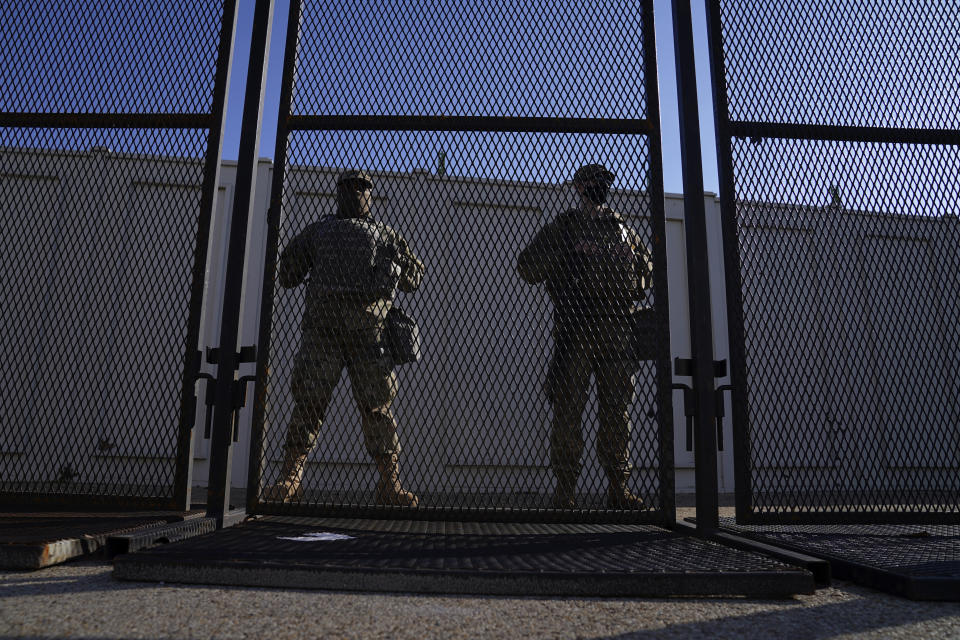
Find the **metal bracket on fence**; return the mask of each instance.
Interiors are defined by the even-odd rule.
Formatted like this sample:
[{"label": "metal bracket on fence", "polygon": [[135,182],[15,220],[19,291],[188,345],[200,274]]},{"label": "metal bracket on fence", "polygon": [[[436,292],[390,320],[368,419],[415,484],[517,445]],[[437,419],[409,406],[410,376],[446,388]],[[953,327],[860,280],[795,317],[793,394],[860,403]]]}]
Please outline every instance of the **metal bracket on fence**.
[{"label": "metal bracket on fence", "polygon": [[[693,435],[694,425],[693,420],[696,415],[696,402],[692,386],[681,383],[673,383],[670,388],[683,391],[684,399],[684,414],[686,418],[686,430],[685,447],[687,451],[693,451]],[[718,450],[723,452],[722,422],[725,412],[723,397],[723,391],[732,389],[732,385],[723,385],[715,389],[717,440]],[[694,369],[694,358],[674,358],[674,374],[679,376],[692,377]],[[719,378],[727,376],[727,360],[714,360],[714,378]]]},{"label": "metal bracket on fence", "polygon": [[213,391],[216,380],[214,375],[206,373],[199,373],[195,376],[197,381],[202,379],[207,381],[204,393],[205,415],[204,438],[209,440],[211,427],[212,413],[214,402],[214,395]]},{"label": "metal bracket on fence", "polygon": [[[674,360],[674,375],[688,377],[694,376],[694,358],[682,358],[676,357]],[[727,377],[727,360],[713,360],[714,372],[713,376],[716,378]]]},{"label": "metal bracket on fence", "polygon": [[[233,441],[237,442],[239,438],[238,425],[239,412],[246,402],[246,383],[255,380],[255,376],[244,376],[235,381],[236,387],[232,395],[233,421]],[[196,378],[208,380],[205,396],[205,419],[204,438],[208,440],[211,436],[213,407],[215,403],[215,395],[211,392],[214,385],[208,383],[216,382],[216,377],[206,373],[199,373]],[[256,345],[243,346],[238,352],[235,371],[239,368],[240,364],[252,362],[256,362],[257,349]],[[219,364],[219,348],[213,347],[206,349],[206,361],[211,364]]]},{"label": "metal bracket on fence", "polygon": [[256,376],[252,375],[243,376],[236,380],[233,395],[233,422],[234,426],[233,431],[233,441],[236,442],[239,440],[239,418],[240,410],[246,405],[247,397],[247,384],[256,380]]},{"label": "metal bracket on fence", "polygon": [[[240,364],[247,363],[251,363],[256,362],[257,345],[248,345],[242,347],[236,354],[236,360],[237,368]],[[210,347],[206,349],[206,361],[211,364],[219,364],[219,347]]]},{"label": "metal bracket on fence", "polygon": [[715,412],[717,432],[718,451],[724,451],[722,432],[723,431],[722,425],[725,414],[725,408],[723,392],[728,390],[733,391],[733,385],[721,385],[715,389],[715,399],[716,407]]},{"label": "metal bracket on fence", "polygon": [[686,428],[685,449],[692,452],[693,448],[692,438],[693,436],[693,419],[696,413],[695,401],[692,386],[680,383],[675,383],[671,385],[671,389],[682,391],[684,400],[684,414],[686,418]]}]

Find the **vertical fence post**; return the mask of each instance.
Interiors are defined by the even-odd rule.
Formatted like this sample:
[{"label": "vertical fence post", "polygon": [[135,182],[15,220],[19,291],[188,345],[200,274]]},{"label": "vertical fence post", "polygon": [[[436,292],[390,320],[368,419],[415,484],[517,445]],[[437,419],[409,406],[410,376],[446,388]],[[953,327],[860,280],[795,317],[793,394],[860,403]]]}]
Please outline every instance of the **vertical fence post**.
[{"label": "vertical fence post", "polygon": [[189,316],[186,343],[188,347],[184,357],[183,384],[181,391],[181,413],[174,486],[177,509],[187,510],[191,509],[196,392],[202,360],[198,355],[200,349],[199,338],[205,283],[207,253],[211,224],[218,195],[222,154],[222,142],[226,119],[226,106],[233,47],[236,39],[237,1],[233,0],[224,4],[214,82],[213,102],[210,110],[215,116],[210,123],[204,166],[197,237],[195,241]]},{"label": "vertical fence post", "polygon": [[249,512],[257,508],[260,502],[259,490],[264,466],[267,383],[269,378],[268,365],[271,347],[271,328],[273,321],[273,307],[275,280],[279,249],[280,224],[289,129],[288,122],[290,116],[301,16],[300,0],[290,0],[287,10],[286,34],[283,43],[283,62],[273,163],[273,171],[268,202],[265,250],[262,268],[262,288],[260,296],[260,309],[252,426],[250,437],[250,454],[248,467],[246,508]]},{"label": "vertical fence post", "polygon": [[[647,0],[644,4],[643,22],[644,76],[646,84],[646,108],[651,130],[648,136],[650,153],[648,192],[651,204],[650,224],[653,238],[654,266],[653,274],[655,297],[659,300],[669,300],[667,266],[665,204],[663,178],[662,131],[656,45],[656,33],[653,0]],[[669,337],[657,352],[656,371],[656,382],[660,409],[658,417],[661,504],[663,509],[663,522],[669,526],[676,520],[672,394],[672,378]],[[659,320],[657,325],[663,336],[669,336],[669,304],[655,304]]]},{"label": "vertical fence post", "polygon": [[725,83],[726,78],[719,4],[718,0],[705,0],[715,131],[723,243],[730,363],[731,396],[732,444],[734,455],[734,478],[736,501],[736,515],[739,522],[750,511],[751,481],[747,447],[749,418],[746,397],[747,382],[744,360],[743,304],[741,273],[737,234],[735,197],[731,145],[729,110]]},{"label": "vertical fence post", "polygon": [[694,443],[696,473],[696,514],[698,530],[706,530],[718,528],[717,444],[715,426],[714,370],[710,291],[709,285],[700,130],[690,0],[672,0],[672,5],[684,199],[684,213],[693,371],[693,390],[696,406]]},{"label": "vertical fence post", "polygon": [[230,507],[230,495],[232,458],[234,399],[238,390],[235,373],[239,365],[237,352],[246,237],[250,208],[254,200],[266,70],[269,57],[270,31],[273,13],[273,0],[257,0],[254,15],[242,120],[235,193],[231,221],[218,357],[218,367],[208,483],[208,517],[216,518],[219,527]]}]

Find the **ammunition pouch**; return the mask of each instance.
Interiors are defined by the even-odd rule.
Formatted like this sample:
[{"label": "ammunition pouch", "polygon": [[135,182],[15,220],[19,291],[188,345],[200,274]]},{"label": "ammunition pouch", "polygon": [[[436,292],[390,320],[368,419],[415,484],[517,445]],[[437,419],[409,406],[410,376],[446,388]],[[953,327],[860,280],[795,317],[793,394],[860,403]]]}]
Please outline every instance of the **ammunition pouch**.
[{"label": "ammunition pouch", "polygon": [[421,356],[421,349],[419,328],[415,320],[398,307],[394,305],[387,314],[385,323],[384,338],[387,350],[395,366],[418,361]]},{"label": "ammunition pouch", "polygon": [[372,276],[372,292],[378,298],[392,298],[398,286],[402,272],[400,267],[392,260],[378,257]]}]

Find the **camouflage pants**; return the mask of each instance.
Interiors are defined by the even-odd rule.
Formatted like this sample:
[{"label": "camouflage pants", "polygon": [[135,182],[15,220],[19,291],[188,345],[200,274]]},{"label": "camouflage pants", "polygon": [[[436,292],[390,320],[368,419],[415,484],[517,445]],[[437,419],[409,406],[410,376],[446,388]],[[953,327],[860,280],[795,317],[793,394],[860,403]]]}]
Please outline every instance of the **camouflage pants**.
[{"label": "camouflage pants", "polygon": [[291,391],[296,404],[288,427],[286,449],[297,454],[305,453],[312,448],[320,431],[330,400],[345,368],[350,379],[354,398],[360,414],[365,447],[372,457],[400,453],[396,423],[390,407],[397,394],[397,379],[389,356],[380,349],[381,325],[364,329],[347,331],[333,330],[314,330],[305,336],[292,373]]},{"label": "camouflage pants", "polygon": [[629,412],[635,394],[634,365],[622,343],[626,338],[618,326],[593,325],[590,330],[577,338],[558,339],[547,377],[546,392],[553,405],[553,417],[550,440],[551,448],[551,466],[557,474],[579,474],[584,442],[582,431],[582,416],[588,399],[591,374],[596,378],[599,421],[596,446],[599,463],[607,473],[624,474],[630,472],[629,451],[631,426]]}]

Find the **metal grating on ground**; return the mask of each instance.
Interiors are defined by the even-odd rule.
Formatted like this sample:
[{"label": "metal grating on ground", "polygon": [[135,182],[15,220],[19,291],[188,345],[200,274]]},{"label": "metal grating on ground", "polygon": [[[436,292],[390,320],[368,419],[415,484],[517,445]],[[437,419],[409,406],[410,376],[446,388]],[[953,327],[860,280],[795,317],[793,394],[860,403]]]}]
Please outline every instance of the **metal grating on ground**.
[{"label": "metal grating on ground", "polygon": [[101,514],[56,512],[48,513],[0,514],[0,569],[33,570],[64,562],[76,557],[95,553],[105,546],[108,538],[114,535],[134,532],[146,528],[199,516],[201,512],[146,512]]},{"label": "metal grating on ground", "polygon": [[[182,542],[116,558],[114,574],[118,579],[250,586],[352,590],[517,595],[638,596],[696,595],[738,595],[758,597],[780,597],[800,593],[812,593],[814,585],[811,573],[759,555],[730,549],[720,545],[653,526],[564,528],[565,533],[521,532],[508,525],[497,535],[494,523],[470,523],[483,533],[463,532],[456,535],[395,531],[389,526],[377,526],[372,530],[329,525],[353,523],[316,520],[294,522],[287,519],[264,518]],[[411,527],[427,527],[429,523],[405,523]]]},{"label": "metal grating on ground", "polygon": [[825,559],[831,563],[834,577],[853,581],[860,584],[917,600],[935,600],[960,601],[960,526],[892,525],[738,525],[732,517],[721,520],[724,528],[743,536]]},{"label": "metal grating on ground", "polygon": [[548,535],[602,533],[633,533],[650,530],[650,526],[640,525],[606,523],[600,524],[583,523],[470,521],[386,520],[347,518],[318,518],[308,517],[270,516],[265,519],[271,522],[316,527],[334,530],[347,530],[388,533],[449,535],[499,536],[508,535]]}]

